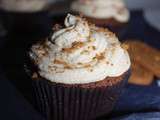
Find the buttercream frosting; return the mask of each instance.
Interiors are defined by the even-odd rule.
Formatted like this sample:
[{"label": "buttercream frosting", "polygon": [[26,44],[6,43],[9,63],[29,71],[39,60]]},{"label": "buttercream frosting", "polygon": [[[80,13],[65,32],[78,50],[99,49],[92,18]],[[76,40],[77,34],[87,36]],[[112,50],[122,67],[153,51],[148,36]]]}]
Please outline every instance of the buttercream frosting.
[{"label": "buttercream frosting", "polygon": [[71,8],[72,10],[83,14],[84,15],[88,17],[90,17],[98,19],[106,19],[113,18],[118,21],[121,22],[127,22],[129,19],[129,10],[127,9],[123,0],[77,0],[72,3]]},{"label": "buttercream frosting", "polygon": [[64,23],[65,27],[54,31],[51,37],[42,42],[40,42],[32,46],[31,51],[29,52],[31,60],[33,61],[38,68],[38,73],[44,78],[52,82],[68,84],[81,84],[95,82],[100,81],[108,77],[116,77],[121,75],[125,72],[130,68],[130,59],[128,54],[126,50],[122,48],[120,43],[117,38],[113,33],[106,29],[96,27],[90,24],[85,20],[79,17],[69,14],[66,18]]}]

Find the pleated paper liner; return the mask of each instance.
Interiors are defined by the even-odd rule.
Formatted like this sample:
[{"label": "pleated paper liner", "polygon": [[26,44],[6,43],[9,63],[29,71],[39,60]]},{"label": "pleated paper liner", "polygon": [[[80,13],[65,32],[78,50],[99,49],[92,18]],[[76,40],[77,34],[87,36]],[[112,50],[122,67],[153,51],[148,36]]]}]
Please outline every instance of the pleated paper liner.
[{"label": "pleated paper liner", "polygon": [[89,84],[85,86],[77,85],[68,85],[52,83],[46,80],[42,79],[37,80],[33,80],[33,84],[35,95],[36,101],[35,101],[37,108],[47,120],[91,120],[102,115],[106,115],[106,114],[110,113],[113,108],[116,101],[119,96],[121,91],[125,84],[128,79],[130,72],[128,71],[129,72],[125,73],[117,83],[112,85],[95,85],[97,86],[93,88],[94,84],[91,85]]}]

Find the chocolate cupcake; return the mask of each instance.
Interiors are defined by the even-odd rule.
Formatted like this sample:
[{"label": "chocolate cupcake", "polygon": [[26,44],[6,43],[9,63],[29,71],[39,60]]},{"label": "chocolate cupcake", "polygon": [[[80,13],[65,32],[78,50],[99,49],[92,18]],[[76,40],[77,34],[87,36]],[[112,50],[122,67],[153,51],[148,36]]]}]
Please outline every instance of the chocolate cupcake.
[{"label": "chocolate cupcake", "polygon": [[[49,4],[49,1],[51,0],[0,0],[0,8],[6,29],[9,31],[16,33],[17,31],[18,35],[20,33],[27,33],[29,36],[29,34],[35,32],[33,33],[38,33],[38,32],[42,33],[45,28],[46,29],[47,24],[45,23],[50,23],[47,9]],[[50,26],[49,24],[48,26]],[[42,32],[41,31],[42,29]]]},{"label": "chocolate cupcake", "polygon": [[113,31],[117,33],[124,28],[127,24],[129,20],[130,15],[129,14],[129,10],[127,9],[123,0],[75,0],[71,5],[71,9],[73,12],[80,13],[85,16],[88,20],[89,21],[94,23],[99,26],[106,26],[110,28]]},{"label": "chocolate cupcake", "polygon": [[106,29],[100,28],[88,23],[87,21],[79,17],[68,14],[69,15],[65,18],[64,27],[58,27],[56,26],[53,32],[49,38],[43,41],[38,42],[37,44],[33,45],[29,53],[29,62],[28,63],[29,69],[33,83],[34,92],[36,100],[38,110],[42,113],[43,116],[49,120],[87,120],[94,119],[102,115],[108,114],[112,109],[129,76],[130,60],[127,51],[122,48],[117,38],[113,33]]}]

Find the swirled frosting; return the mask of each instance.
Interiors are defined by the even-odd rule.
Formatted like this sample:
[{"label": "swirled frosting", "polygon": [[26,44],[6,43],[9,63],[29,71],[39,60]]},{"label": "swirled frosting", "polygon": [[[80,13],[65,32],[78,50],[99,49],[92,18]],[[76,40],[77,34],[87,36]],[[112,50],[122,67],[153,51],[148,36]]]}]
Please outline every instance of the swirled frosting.
[{"label": "swirled frosting", "polygon": [[0,0],[0,8],[1,8],[8,11],[23,12],[29,12],[38,11],[44,9],[48,4],[49,0]]},{"label": "swirled frosting", "polygon": [[81,18],[69,14],[65,19],[65,28],[56,30],[49,39],[39,43],[32,46],[30,53],[31,60],[33,60],[35,64],[38,68],[39,75],[53,82],[59,83],[72,84],[78,84],[89,83],[99,81],[104,79],[107,77],[115,77],[121,75],[129,69],[130,65],[130,60],[127,51],[122,48],[116,36],[111,32],[106,29],[95,27],[94,25],[88,24],[88,22]]},{"label": "swirled frosting", "polygon": [[127,22],[129,19],[129,15],[130,17],[128,9],[125,6],[125,4],[123,0],[77,0],[72,3],[71,8],[74,11],[79,12],[85,15],[85,16],[94,18],[99,19],[106,19],[113,18],[118,21],[121,22]]}]

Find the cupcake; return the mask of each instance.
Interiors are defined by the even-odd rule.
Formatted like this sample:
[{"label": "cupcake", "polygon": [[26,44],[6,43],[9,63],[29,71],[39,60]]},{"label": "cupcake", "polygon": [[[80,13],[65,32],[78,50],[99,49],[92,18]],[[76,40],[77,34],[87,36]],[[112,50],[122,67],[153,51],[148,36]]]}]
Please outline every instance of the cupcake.
[{"label": "cupcake", "polygon": [[71,5],[71,9],[73,12],[80,13],[85,16],[88,20],[94,23],[99,26],[106,26],[108,27],[115,32],[117,32],[127,24],[129,20],[130,14],[129,15],[129,10],[127,9],[123,0],[75,0]]},{"label": "cupcake", "polygon": [[48,4],[48,0],[0,0],[0,5],[1,9],[8,11],[21,12],[34,12],[43,10]]},{"label": "cupcake", "polygon": [[130,59],[128,54],[126,50],[122,48],[120,43],[115,35],[107,29],[100,28],[88,23],[86,20],[80,17],[69,14],[65,19],[63,27],[57,24],[51,35],[45,41],[40,41],[32,46],[29,52],[28,57],[28,63],[27,61],[28,70],[32,79],[35,97],[35,101],[37,108],[47,120],[87,120],[94,119],[100,116],[110,113],[125,84],[128,79],[129,75],[130,63]]},{"label": "cupcake", "polygon": [[44,20],[46,24],[50,22],[49,19],[47,12],[47,8],[50,2],[49,1],[51,0],[0,0],[0,8],[2,12],[3,17],[6,29],[12,32],[16,32],[18,33],[20,32],[30,34],[28,33],[32,33],[36,31],[38,31],[37,32],[43,29],[45,29]]}]

